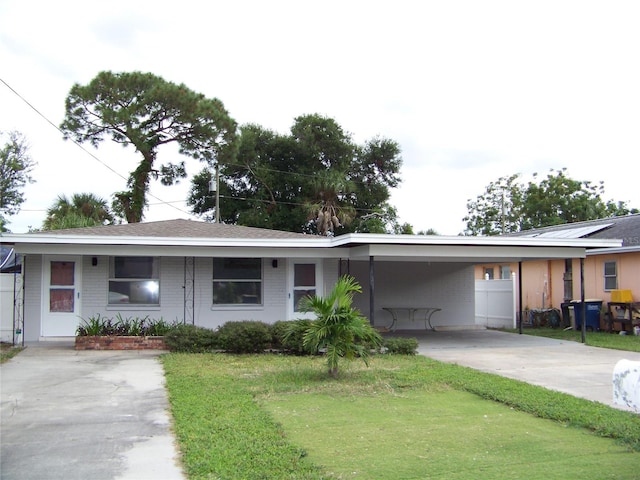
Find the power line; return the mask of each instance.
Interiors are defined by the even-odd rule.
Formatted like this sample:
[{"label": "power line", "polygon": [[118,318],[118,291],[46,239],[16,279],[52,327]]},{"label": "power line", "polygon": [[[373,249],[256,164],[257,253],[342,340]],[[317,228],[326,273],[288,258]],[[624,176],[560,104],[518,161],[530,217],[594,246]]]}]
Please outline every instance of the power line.
[{"label": "power line", "polygon": [[[50,125],[64,136],[64,132],[19,93],[7,83],[4,79],[0,78],[0,82],[1,82],[22,101],[27,105]],[[128,181],[127,177],[124,176],[106,163],[98,157],[92,152],[88,150],[81,144],[75,140],[71,139],[72,142],[84,152],[110,171],[126,181]],[[191,214],[171,204],[148,192],[147,193],[148,196],[157,200],[160,204],[167,205],[185,214],[190,215]],[[23,210],[26,211],[40,211],[38,210]]]}]

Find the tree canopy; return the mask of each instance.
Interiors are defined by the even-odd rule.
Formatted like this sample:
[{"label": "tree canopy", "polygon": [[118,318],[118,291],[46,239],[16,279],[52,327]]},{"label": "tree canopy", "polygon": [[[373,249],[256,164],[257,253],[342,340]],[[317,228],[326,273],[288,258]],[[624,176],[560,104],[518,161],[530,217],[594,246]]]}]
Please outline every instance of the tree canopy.
[{"label": "tree canopy", "polygon": [[47,214],[43,226],[43,230],[52,230],[83,227],[104,225],[113,223],[114,217],[110,211],[106,200],[98,197],[91,193],[80,193],[72,195],[70,199],[65,195],[59,195],[51,207],[47,210]]},{"label": "tree canopy", "polygon": [[[400,183],[399,171],[402,162],[399,145],[392,140],[376,137],[358,146],[334,119],[315,114],[296,117],[289,134],[279,134],[255,124],[241,125],[238,156],[234,163],[221,165],[220,178],[220,217],[223,222],[283,230],[330,235],[354,231],[381,233],[398,229],[396,210],[388,204],[391,189]],[[212,217],[216,199],[207,189],[212,176],[211,170],[204,170],[194,178],[188,202],[194,213]]]},{"label": "tree canopy", "polygon": [[[25,137],[20,133],[16,131],[12,131],[7,134],[8,137],[5,144],[0,149],[0,231],[6,231],[7,217],[18,213],[22,204],[25,200],[23,189],[29,183],[35,182],[30,175],[36,164],[31,158],[28,153],[29,147]],[[5,137],[4,133],[0,131],[0,137]]]},{"label": "tree canopy", "polygon": [[589,181],[579,181],[568,177],[564,170],[552,170],[536,184],[537,175],[534,173],[534,181],[529,181],[526,185],[519,181],[520,173],[500,178],[487,186],[484,193],[473,200],[467,202],[468,215],[463,218],[466,223],[466,235],[496,235],[562,224],[637,213],[638,209],[629,207],[626,202],[601,199],[604,192],[604,182],[596,184]]},{"label": "tree canopy", "polygon": [[225,163],[234,160],[237,147],[237,125],[225,109],[221,101],[192,91],[182,84],[175,84],[149,73],[134,72],[128,73],[114,73],[106,71],[100,73],[87,85],[74,84],[66,99],[66,114],[61,126],[65,139],[72,139],[80,143],[88,142],[96,148],[106,138],[125,146],[132,145],[142,158],[136,168],[130,173],[127,183],[128,189],[115,194],[114,211],[131,223],[141,221],[146,204],[150,178],[159,179],[163,185],[170,185],[186,177],[185,162],[155,165],[159,146],[173,143],[178,145],[179,153],[210,164],[214,162]]}]

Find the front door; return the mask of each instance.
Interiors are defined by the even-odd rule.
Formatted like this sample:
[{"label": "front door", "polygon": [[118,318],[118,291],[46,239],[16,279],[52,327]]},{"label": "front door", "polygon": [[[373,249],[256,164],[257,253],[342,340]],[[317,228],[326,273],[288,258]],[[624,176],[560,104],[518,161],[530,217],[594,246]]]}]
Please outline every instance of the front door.
[{"label": "front door", "polygon": [[75,336],[77,327],[80,321],[80,293],[81,257],[56,257],[44,257],[43,280],[43,298],[42,337],[61,336]]},{"label": "front door", "polygon": [[304,260],[300,261],[290,261],[288,272],[289,283],[288,302],[288,315],[289,319],[302,319],[304,318],[313,319],[316,317],[311,313],[305,313],[300,311],[300,303],[301,299],[307,296],[323,295],[322,286],[322,271],[320,262],[309,260]]}]

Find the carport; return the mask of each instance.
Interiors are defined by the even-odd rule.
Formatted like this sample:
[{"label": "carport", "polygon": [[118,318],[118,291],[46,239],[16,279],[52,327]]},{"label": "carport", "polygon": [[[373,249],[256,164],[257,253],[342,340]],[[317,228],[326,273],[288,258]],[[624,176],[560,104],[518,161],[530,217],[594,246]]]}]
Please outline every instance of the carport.
[{"label": "carport", "polygon": [[[580,259],[580,285],[582,305],[584,309],[584,259],[588,249],[620,246],[620,240],[606,240],[554,238],[443,236],[349,234],[334,238],[333,245],[349,249],[349,257],[341,261],[341,272],[353,274],[363,287],[364,299],[356,300],[356,305],[369,319],[372,325],[380,326],[391,319],[383,309],[390,305],[412,308],[436,307],[442,309],[435,317],[447,320],[447,325],[439,328],[466,329],[477,327],[464,319],[474,318],[474,303],[468,292],[473,292],[474,273],[473,269],[476,264],[497,263],[517,263],[519,267],[517,274],[518,305],[523,306],[521,281],[522,263],[529,261],[557,259]],[[520,306],[518,320],[522,317]]]}]

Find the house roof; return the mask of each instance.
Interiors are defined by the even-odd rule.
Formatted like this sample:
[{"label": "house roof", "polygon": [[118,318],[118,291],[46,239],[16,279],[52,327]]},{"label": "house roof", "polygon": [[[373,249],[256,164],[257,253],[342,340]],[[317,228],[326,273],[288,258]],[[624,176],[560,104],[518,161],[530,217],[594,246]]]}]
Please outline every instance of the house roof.
[{"label": "house roof", "polygon": [[324,237],[249,227],[182,220],[114,225],[22,234],[2,234],[2,243],[13,245],[17,252],[27,254],[118,255],[197,256],[203,257],[224,256],[247,256],[281,258],[337,258],[366,261],[373,257],[378,261],[421,261],[478,263],[492,261],[510,262],[544,258],[583,258],[588,248],[620,247],[620,241],[614,239],[486,237],[365,234],[347,234],[335,237]]},{"label": "house roof", "polygon": [[573,238],[596,239],[622,239],[622,245],[614,252],[610,249],[599,249],[588,252],[592,254],[613,253],[625,251],[640,251],[640,214],[606,218],[546,227],[511,234],[511,236],[535,238]]},{"label": "house roof", "polygon": [[175,220],[134,223],[77,228],[35,232],[40,235],[47,234],[78,236],[127,237],[170,238],[209,238],[260,239],[309,238],[309,235],[298,233],[252,227],[195,221],[180,219]]}]

